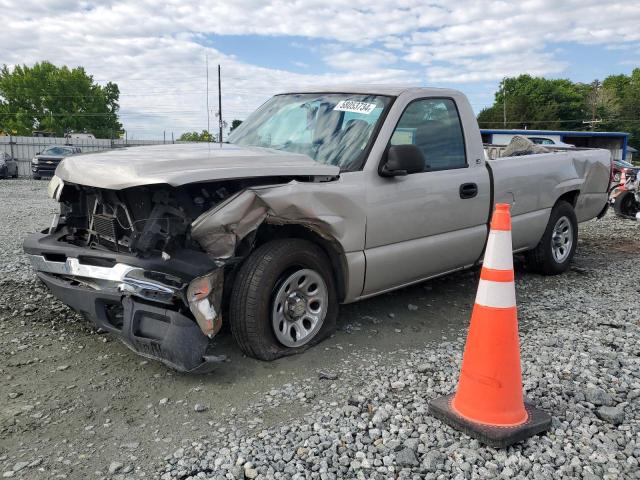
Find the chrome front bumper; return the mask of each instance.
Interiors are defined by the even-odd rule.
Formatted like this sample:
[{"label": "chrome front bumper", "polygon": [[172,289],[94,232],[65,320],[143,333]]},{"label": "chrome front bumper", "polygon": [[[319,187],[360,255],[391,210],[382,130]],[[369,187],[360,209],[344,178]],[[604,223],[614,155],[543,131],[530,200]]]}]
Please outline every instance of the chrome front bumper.
[{"label": "chrome front bumper", "polygon": [[87,287],[97,290],[106,290],[134,296],[145,300],[167,304],[172,304],[178,299],[185,300],[184,293],[188,283],[174,276],[159,272],[149,272],[141,268],[121,263],[108,267],[84,264],[77,258],[67,258],[63,261],[57,261],[49,260],[41,255],[26,254],[35,271],[55,275],[74,280]]}]

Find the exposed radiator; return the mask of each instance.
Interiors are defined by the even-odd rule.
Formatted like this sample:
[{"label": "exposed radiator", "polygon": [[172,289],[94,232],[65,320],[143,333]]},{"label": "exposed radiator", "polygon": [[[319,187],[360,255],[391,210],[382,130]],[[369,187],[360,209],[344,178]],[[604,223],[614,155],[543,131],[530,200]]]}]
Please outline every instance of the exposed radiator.
[{"label": "exposed radiator", "polygon": [[93,230],[97,236],[111,241],[115,243],[117,241],[116,218],[115,216],[106,214],[93,214]]}]

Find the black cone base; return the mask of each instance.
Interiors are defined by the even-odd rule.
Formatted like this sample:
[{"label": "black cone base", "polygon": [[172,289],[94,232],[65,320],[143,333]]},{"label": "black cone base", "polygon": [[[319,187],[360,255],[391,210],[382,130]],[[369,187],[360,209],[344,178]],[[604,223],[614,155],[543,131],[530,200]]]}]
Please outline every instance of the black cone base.
[{"label": "black cone base", "polygon": [[545,412],[527,403],[524,404],[529,416],[527,421],[521,425],[509,427],[493,426],[472,422],[460,416],[450,407],[454,394],[432,400],[429,405],[429,413],[450,426],[461,431],[487,445],[497,448],[503,448],[548,430],[551,425],[551,416]]}]

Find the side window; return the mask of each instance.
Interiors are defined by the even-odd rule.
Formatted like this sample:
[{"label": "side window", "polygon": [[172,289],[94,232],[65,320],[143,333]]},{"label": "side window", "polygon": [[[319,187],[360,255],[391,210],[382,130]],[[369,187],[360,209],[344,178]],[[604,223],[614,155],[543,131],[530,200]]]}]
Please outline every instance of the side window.
[{"label": "side window", "polygon": [[467,166],[463,134],[460,119],[454,102],[450,99],[433,98],[414,101],[408,105],[401,117],[391,138],[391,145],[412,144],[417,145],[423,152],[425,160],[425,166],[424,171],[430,171],[459,168]]}]

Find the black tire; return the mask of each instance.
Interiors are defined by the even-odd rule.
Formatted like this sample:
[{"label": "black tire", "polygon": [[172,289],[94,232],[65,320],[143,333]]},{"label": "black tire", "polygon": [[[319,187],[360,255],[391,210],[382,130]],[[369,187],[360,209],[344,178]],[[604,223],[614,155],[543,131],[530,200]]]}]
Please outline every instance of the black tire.
[{"label": "black tire", "polygon": [[[569,267],[575,253],[577,245],[578,233],[578,224],[574,209],[572,205],[565,201],[558,201],[552,210],[549,221],[542,238],[536,248],[526,253],[527,266],[529,270],[546,275],[556,275],[565,272]],[[555,228],[559,221],[563,218],[567,220],[571,228],[570,236],[572,240],[570,248],[568,248],[568,253],[560,262],[554,255],[552,244],[552,240]]]},{"label": "black tire", "polygon": [[[308,241],[300,239],[277,239],[262,245],[254,251],[242,265],[236,275],[229,305],[229,315],[232,334],[243,352],[251,357],[263,360],[270,360],[302,352],[332,334],[335,330],[338,311],[338,304],[335,283],[328,257],[320,247]],[[276,290],[288,273],[304,268],[311,269],[320,274],[326,285],[328,293],[328,302],[326,315],[320,329],[306,344],[298,347],[287,347],[278,341],[271,324],[271,309]]]},{"label": "black tire", "polygon": [[619,217],[626,218],[631,218],[635,219],[636,214],[639,210],[639,206],[635,198],[635,194],[630,191],[625,191],[616,197],[614,203],[614,210],[615,214]]}]

